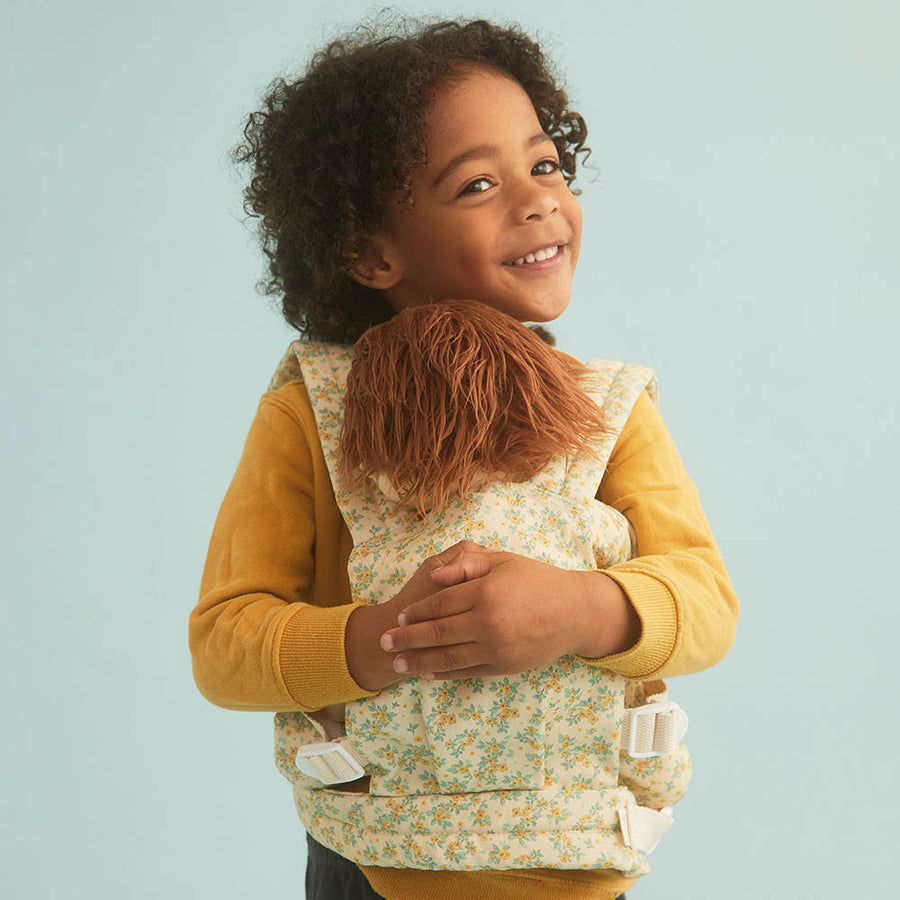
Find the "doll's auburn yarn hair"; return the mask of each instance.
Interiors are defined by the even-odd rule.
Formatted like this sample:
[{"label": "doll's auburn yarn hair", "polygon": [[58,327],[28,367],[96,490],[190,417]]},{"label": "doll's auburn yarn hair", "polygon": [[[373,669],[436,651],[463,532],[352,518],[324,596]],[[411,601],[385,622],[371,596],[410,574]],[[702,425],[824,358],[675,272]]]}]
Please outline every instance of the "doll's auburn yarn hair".
[{"label": "doll's auburn yarn hair", "polygon": [[386,476],[402,505],[415,507],[423,516],[429,509],[440,508],[455,494],[464,495],[479,478],[487,477],[516,482],[532,478],[557,455],[594,454],[598,437],[606,433],[601,409],[581,387],[590,370],[558,352],[513,317],[476,301],[450,301],[407,308],[387,322],[369,329],[355,345],[355,357],[347,379],[343,426],[338,449],[341,476],[358,485],[366,477]]},{"label": "doll's auburn yarn hair", "polygon": [[383,12],[315,53],[301,78],[273,80],[263,99],[263,108],[248,115],[242,142],[231,152],[234,161],[249,165],[252,175],[244,193],[244,211],[259,220],[260,243],[269,263],[269,278],[259,284],[264,293],[281,296],[282,316],[307,339],[351,344],[370,326],[386,320],[394,313],[380,292],[357,283],[348,273],[367,236],[381,229],[387,204],[402,196],[412,169],[426,162],[425,134],[428,108],[443,84],[473,66],[487,66],[517,81],[529,96],[542,128],[557,147],[562,174],[571,184],[579,155],[586,159],[586,125],[555,78],[538,44],[514,27],[502,27],[483,20],[427,22]]}]

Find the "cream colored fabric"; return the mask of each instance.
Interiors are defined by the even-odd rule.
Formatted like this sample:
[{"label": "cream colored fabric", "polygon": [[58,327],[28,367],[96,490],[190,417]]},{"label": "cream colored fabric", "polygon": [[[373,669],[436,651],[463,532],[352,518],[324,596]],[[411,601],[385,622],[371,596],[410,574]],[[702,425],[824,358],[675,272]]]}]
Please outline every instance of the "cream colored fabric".
[{"label": "cream colored fabric", "polygon": [[[663,693],[648,698],[642,706],[632,707],[626,706],[620,734],[620,753],[634,759],[648,759],[675,753],[687,730],[688,721],[685,713],[677,704],[667,699],[667,694]],[[361,749],[347,737],[344,722],[338,723],[314,713],[305,713],[313,724],[328,740],[298,748],[298,756],[310,760],[305,768],[298,760],[297,765],[306,772],[326,786],[351,780],[349,776],[354,774],[354,764],[371,773],[369,761]],[[355,777],[362,777],[363,771],[355,771]],[[344,754],[349,755],[351,760],[344,759]]]},{"label": "cream colored fabric", "polygon": [[[619,749],[628,679],[568,656],[543,669],[518,676],[435,682],[410,679],[347,706],[347,732],[371,763],[370,794],[362,796],[318,788],[292,764],[298,746],[308,741],[310,727],[301,714],[280,714],[276,720],[276,758],[283,773],[293,782],[298,810],[310,834],[346,857],[365,865],[450,869],[557,867],[566,868],[611,867],[633,875],[647,871],[643,855],[623,844],[618,809],[636,804],[633,792],[619,784]],[[556,460],[529,483],[493,485],[452,502],[422,519],[411,509],[398,509],[372,481],[359,491],[341,483],[336,464],[343,387],[353,355],[347,347],[298,343],[292,346],[300,362],[338,504],[355,543],[348,567],[355,602],[379,602],[391,598],[425,558],[462,539],[522,553],[565,568],[605,568],[633,555],[626,517],[593,499],[616,438],[641,390],[656,391],[650,370],[608,362],[593,363],[592,394],[604,408],[611,431],[597,447],[597,459]],[[666,782],[671,803],[683,792],[690,771],[682,751]],[[646,771],[632,770],[628,778],[639,783]]]}]

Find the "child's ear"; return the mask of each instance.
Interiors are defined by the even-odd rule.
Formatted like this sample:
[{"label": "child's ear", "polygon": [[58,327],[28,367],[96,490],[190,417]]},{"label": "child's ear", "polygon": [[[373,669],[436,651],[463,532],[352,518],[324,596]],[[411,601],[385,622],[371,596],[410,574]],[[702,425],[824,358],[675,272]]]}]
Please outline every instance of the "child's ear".
[{"label": "child's ear", "polygon": [[391,242],[382,234],[363,235],[358,251],[351,256],[348,272],[353,279],[367,287],[383,291],[391,289],[399,282],[402,272]]}]

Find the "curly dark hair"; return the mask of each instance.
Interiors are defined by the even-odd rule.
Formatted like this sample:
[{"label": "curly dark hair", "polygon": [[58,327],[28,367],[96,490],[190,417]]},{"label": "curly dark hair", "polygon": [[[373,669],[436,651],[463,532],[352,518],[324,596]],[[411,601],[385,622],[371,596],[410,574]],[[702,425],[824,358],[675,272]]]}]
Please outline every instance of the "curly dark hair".
[{"label": "curly dark hair", "polygon": [[302,77],[291,82],[279,77],[268,86],[263,108],[248,115],[243,141],[231,152],[234,162],[250,164],[253,174],[244,194],[244,211],[259,220],[260,243],[269,263],[270,278],[259,285],[265,294],[282,294],[283,317],[307,339],[353,343],[370,326],[386,321],[395,313],[380,292],[358,284],[347,272],[365,234],[379,230],[389,198],[406,186],[410,170],[425,163],[425,125],[427,108],[441,83],[467,65],[487,65],[515,79],[529,95],[542,127],[556,145],[565,179],[570,185],[575,176],[577,154],[585,153],[586,125],[581,115],[569,109],[567,94],[558,85],[538,45],[520,31],[480,20],[429,22],[393,19],[362,26],[316,53]]}]

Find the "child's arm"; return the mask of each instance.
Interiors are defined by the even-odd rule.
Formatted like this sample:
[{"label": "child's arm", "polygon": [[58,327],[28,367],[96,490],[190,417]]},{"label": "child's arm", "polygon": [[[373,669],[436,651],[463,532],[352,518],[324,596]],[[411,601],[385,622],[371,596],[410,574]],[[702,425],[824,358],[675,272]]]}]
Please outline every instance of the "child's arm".
[{"label": "child's arm", "polygon": [[[737,614],[737,601],[693,485],[684,470],[668,431],[650,398],[642,394],[618,440],[600,490],[599,498],[623,512],[634,525],[640,557],[598,573],[572,573],[510,554],[469,551],[458,565],[433,576],[449,587],[405,612],[406,625],[390,630],[385,638],[409,673],[438,672],[443,676],[523,670],[541,660],[542,646],[553,659],[568,652],[601,659],[603,666],[634,678],[659,677],[701,670],[720,660],[732,642]],[[623,620],[622,598],[629,598]]]},{"label": "child's arm", "polygon": [[[299,404],[286,402],[285,396],[302,389],[295,385],[263,396],[248,433],[243,452],[215,522],[202,579],[199,601],[190,618],[190,642],[195,680],[203,695],[212,702],[230,709],[265,710],[314,709],[364,695],[343,664],[344,623],[354,608],[322,595],[317,566],[335,566],[340,555],[337,535],[316,534],[315,514],[320,467],[311,450],[311,439],[315,439],[314,422],[306,421]],[[350,597],[348,584],[342,602]]]},{"label": "child's arm", "polygon": [[190,641],[195,681],[207,700],[226,708],[246,710],[314,710],[363,697],[403,677],[392,669],[393,656],[378,645],[382,633],[396,623],[399,612],[441,588],[429,578],[431,569],[452,559],[458,548],[452,548],[426,562],[390,602],[373,606],[351,603],[347,559],[353,544],[339,513],[305,387],[298,380],[263,396],[250,428],[241,458],[216,520],[201,583],[200,598],[190,617]]},{"label": "child's arm", "polygon": [[352,603],[346,565],[352,542],[336,508],[331,484],[305,388],[298,381],[263,396],[247,437],[242,456],[220,509],[211,538],[198,602],[190,617],[190,643],[196,684],[207,699],[225,708],[249,710],[312,710],[362,697],[400,677],[391,668],[392,656],[377,646],[381,633],[393,624],[402,608],[440,589],[426,577],[427,566],[389,603],[375,608]]},{"label": "child's arm", "polygon": [[717,663],[726,655],[733,641],[738,615],[737,598],[699,499],[697,488],[688,476],[658,408],[646,393],[640,396],[618,442],[614,465],[610,465],[600,487],[600,499],[622,512],[633,523],[637,537],[637,558],[611,567],[607,574],[621,585],[635,605],[645,628],[641,639],[634,649],[603,662],[604,666],[633,678],[666,677],[699,671]]}]

